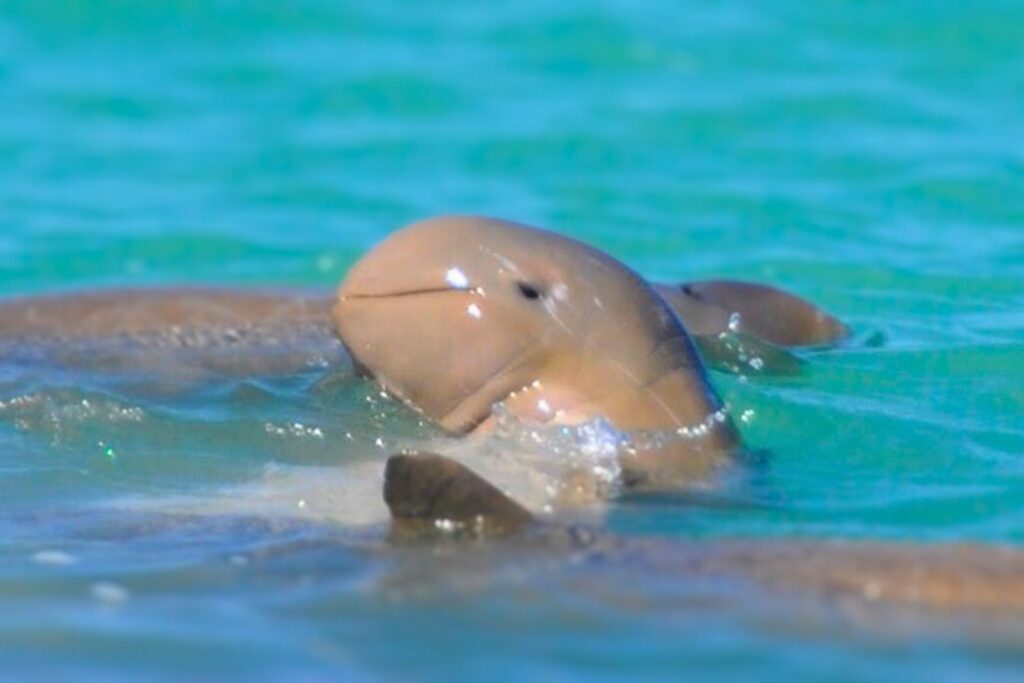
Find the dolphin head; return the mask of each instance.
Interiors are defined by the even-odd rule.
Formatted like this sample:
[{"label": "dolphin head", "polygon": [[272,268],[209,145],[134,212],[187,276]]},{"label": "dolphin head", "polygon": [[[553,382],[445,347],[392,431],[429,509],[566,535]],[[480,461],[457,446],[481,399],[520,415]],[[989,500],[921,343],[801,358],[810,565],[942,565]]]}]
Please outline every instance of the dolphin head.
[{"label": "dolphin head", "polygon": [[393,234],[353,266],[340,287],[332,315],[339,335],[358,367],[375,378],[386,390],[409,403],[450,431],[463,434],[487,422],[499,402],[521,419],[573,424],[601,416],[622,430],[682,428],[701,422],[721,407],[685,330],[671,309],[639,275],[603,252],[554,233],[496,219],[467,216],[444,216],[415,223]]}]

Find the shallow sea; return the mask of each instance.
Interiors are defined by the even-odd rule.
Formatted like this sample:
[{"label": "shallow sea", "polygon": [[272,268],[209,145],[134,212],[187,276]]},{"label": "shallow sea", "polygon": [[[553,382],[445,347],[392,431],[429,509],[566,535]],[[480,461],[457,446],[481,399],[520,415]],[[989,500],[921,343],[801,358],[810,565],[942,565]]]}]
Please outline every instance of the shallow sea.
[{"label": "shallow sea", "polygon": [[[605,524],[617,532],[678,540],[711,537],[824,537],[1024,543],[1024,4],[1016,1],[868,3],[651,1],[474,3],[178,0],[3,0],[0,4],[0,295],[14,295],[110,286],[191,283],[333,287],[360,254],[402,223],[440,212],[481,212],[550,227],[604,248],[652,278],[734,277],[772,282],[808,296],[853,325],[856,335],[847,348],[807,354],[802,376],[771,379],[714,373],[712,381],[735,409],[753,411],[745,441],[771,454],[749,483],[676,500],[622,503]],[[580,565],[558,555],[489,560],[482,569],[394,559],[375,533],[321,520],[294,521],[305,495],[301,486],[380,459],[396,436],[415,438],[425,429],[400,408],[383,406],[344,368],[318,368],[286,377],[219,378],[165,395],[142,390],[143,379],[0,360],[0,679],[170,679],[210,677],[381,680],[677,680],[688,675],[741,679],[1012,680],[1024,667],[1024,643],[941,614],[898,626],[844,605],[796,607],[786,600],[734,600],[729,587],[631,569],[628,559]],[[206,515],[166,518],[160,506],[170,500],[207,501]],[[226,499],[277,497],[256,515],[237,515]]]}]

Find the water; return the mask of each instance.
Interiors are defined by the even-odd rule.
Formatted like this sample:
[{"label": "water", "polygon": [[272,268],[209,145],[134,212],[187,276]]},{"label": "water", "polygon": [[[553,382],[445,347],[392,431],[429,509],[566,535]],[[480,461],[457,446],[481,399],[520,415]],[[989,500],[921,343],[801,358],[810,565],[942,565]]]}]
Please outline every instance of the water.
[{"label": "water", "polygon": [[[0,6],[0,290],[6,295],[124,284],[204,283],[334,286],[357,256],[399,224],[440,212],[488,213],[556,228],[616,254],[652,278],[739,277],[773,282],[809,296],[853,325],[858,337],[849,349],[812,355],[798,378],[712,378],[743,422],[746,442],[771,454],[749,483],[691,500],[618,506],[606,524],[619,532],[672,538],[796,536],[1020,542],[1024,539],[1024,95],[1023,5],[1019,2],[775,3],[526,1],[511,5],[327,2],[5,0]],[[594,565],[545,556],[488,561],[481,570],[394,557],[374,533],[323,521],[349,466],[372,466],[395,442],[436,437],[401,410],[366,403],[374,393],[346,373],[315,368],[287,377],[208,380],[162,396],[145,390],[144,378],[41,367],[0,358],[0,665],[4,677],[178,678],[192,676],[447,680],[452,676],[513,680],[678,679],[684,672],[735,678],[962,679],[1013,677],[1024,657],[1019,645],[954,619],[889,630],[831,607],[808,612],[764,600],[734,600],[732,587],[652,574],[623,560]],[[170,524],[152,509],[170,500],[208,501],[207,514]],[[225,501],[252,496],[265,515],[233,514]],[[293,482],[322,482],[316,496]]]}]

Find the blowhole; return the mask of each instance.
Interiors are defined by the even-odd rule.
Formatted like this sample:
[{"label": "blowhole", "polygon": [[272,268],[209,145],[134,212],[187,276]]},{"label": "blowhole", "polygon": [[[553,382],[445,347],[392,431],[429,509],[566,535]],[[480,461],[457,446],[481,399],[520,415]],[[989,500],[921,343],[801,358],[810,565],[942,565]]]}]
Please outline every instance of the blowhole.
[{"label": "blowhole", "polygon": [[527,282],[519,281],[521,282],[517,282],[517,286],[520,293],[526,300],[537,300],[541,298],[542,294],[539,288]]}]

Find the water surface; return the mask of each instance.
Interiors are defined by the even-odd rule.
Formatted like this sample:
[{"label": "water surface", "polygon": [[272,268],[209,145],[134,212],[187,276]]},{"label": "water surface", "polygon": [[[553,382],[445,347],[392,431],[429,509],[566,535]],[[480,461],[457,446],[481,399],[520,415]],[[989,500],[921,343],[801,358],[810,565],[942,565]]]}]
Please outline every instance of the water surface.
[{"label": "water surface", "polygon": [[[809,296],[852,324],[858,336],[849,349],[807,355],[807,372],[795,379],[712,377],[729,404],[755,417],[742,428],[748,444],[771,452],[770,463],[744,487],[674,504],[623,504],[607,523],[615,530],[667,537],[807,537],[1024,542],[1024,85],[1020,2],[778,3],[525,1],[513,5],[298,2],[6,0],[0,8],[0,294],[15,295],[127,284],[196,283],[333,287],[358,255],[400,224],[439,212],[484,212],[553,228],[606,249],[652,278],[735,277],[769,281]],[[455,674],[499,680],[677,680],[681,674],[907,680],[1011,678],[1024,662],[1019,644],[956,620],[879,631],[840,606],[810,609],[730,600],[730,585],[696,586],[677,577],[543,560],[510,562],[498,581],[399,579],[374,534],[298,517],[305,494],[287,481],[330,482],[348,467],[376,461],[401,438],[434,438],[406,412],[384,405],[345,369],[316,365],[288,377],[209,378],[176,393],[147,392],[145,378],[63,369],[0,356],[0,665],[4,674],[174,679],[183,675],[444,680]],[[257,518],[214,514],[172,524],[144,509],[167,499],[216,500],[276,491]],[[134,513],[111,512],[127,500]]]}]

